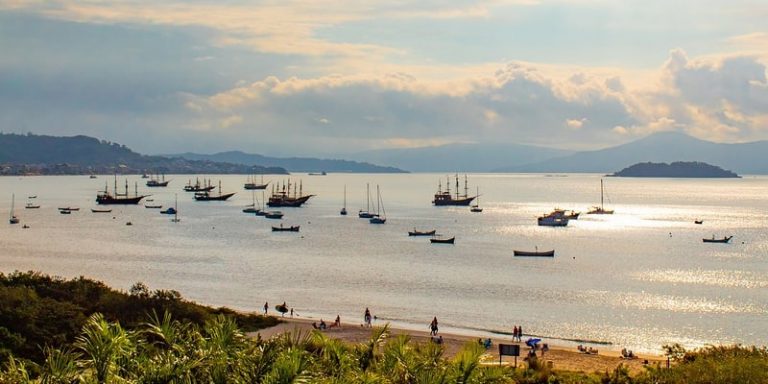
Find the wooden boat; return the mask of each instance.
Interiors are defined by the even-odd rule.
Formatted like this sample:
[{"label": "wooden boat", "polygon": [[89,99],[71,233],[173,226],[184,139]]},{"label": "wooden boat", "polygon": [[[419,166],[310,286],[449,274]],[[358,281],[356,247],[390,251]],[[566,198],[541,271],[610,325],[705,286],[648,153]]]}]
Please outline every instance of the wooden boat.
[{"label": "wooden boat", "polygon": [[265,219],[266,218],[271,219],[281,219],[284,215],[282,212],[278,211],[269,211],[264,214]]},{"label": "wooden boat", "polygon": [[76,211],[79,211],[80,208],[78,207],[59,207],[58,210]]},{"label": "wooden boat", "polygon": [[423,231],[419,231],[414,228],[414,230],[408,232],[409,236],[433,236],[436,234],[436,230]]},{"label": "wooden boat", "polygon": [[162,179],[161,180],[158,176],[157,178],[154,177],[147,181],[146,184],[147,187],[167,187],[169,183],[171,180],[166,181],[164,178],[164,175],[162,175]]},{"label": "wooden boat", "polygon": [[443,190],[440,181],[439,183],[437,192],[434,196],[432,203],[436,206],[468,206],[478,196],[468,196],[468,189],[467,178],[465,174],[464,192],[463,196],[459,194],[459,183],[458,174],[455,175],[455,185],[456,191],[455,195],[452,195],[450,189],[450,177],[448,177],[445,190]]},{"label": "wooden boat", "polygon": [[370,218],[369,221],[372,224],[382,224],[386,223],[386,214],[384,210],[383,203],[378,184],[377,186],[377,212],[374,217]]},{"label": "wooden boat", "polygon": [[263,175],[261,175],[261,183],[256,183],[255,178],[254,179],[251,175],[244,185],[244,189],[249,190],[265,190],[269,183],[270,182],[264,183],[263,180]]},{"label": "wooden boat", "polygon": [[454,244],[455,239],[455,235],[454,237],[448,238],[442,238],[436,237],[430,238],[430,242],[432,243],[445,244]]},{"label": "wooden boat", "polygon": [[273,184],[272,194],[268,200],[267,206],[272,207],[299,207],[308,201],[308,200],[315,195],[303,195],[303,187],[301,181],[297,189],[294,183],[292,194],[290,181],[289,179],[287,185],[283,183],[282,188],[275,188]]},{"label": "wooden boat", "polygon": [[370,212],[370,204],[371,200],[370,195],[370,188],[368,182],[366,185],[366,192],[367,190],[366,197],[366,210],[364,211],[361,209],[359,210],[358,215],[359,218],[369,219],[375,217],[374,213]]},{"label": "wooden boat", "polygon": [[210,180],[206,180],[204,179],[202,185],[199,179],[196,179],[196,183],[193,185],[190,179],[187,185],[182,188],[186,192],[208,192],[216,188],[212,184],[211,186]]},{"label": "wooden boat", "polygon": [[61,214],[67,214],[67,215],[71,214],[72,211],[67,209],[60,209],[59,212]]},{"label": "wooden boat", "polygon": [[702,238],[703,242],[708,243],[727,243],[731,240],[733,236],[729,236],[717,239],[713,236],[712,238]]},{"label": "wooden boat", "polygon": [[92,208],[90,209],[92,213],[111,213],[112,211],[112,209],[96,209]]},{"label": "wooden boat", "polygon": [[698,219],[693,222],[696,224],[703,224],[703,220],[700,220]]},{"label": "wooden boat", "polygon": [[615,210],[608,210],[604,209],[604,194],[603,179],[601,179],[601,197],[600,206],[595,206],[590,209],[587,213],[588,214],[613,214]]},{"label": "wooden boat", "polygon": [[344,204],[341,210],[340,211],[340,215],[345,216],[347,215],[346,202],[346,184],[344,187]]},{"label": "wooden boat", "polygon": [[33,204],[30,202],[29,202],[25,205],[25,209],[39,209],[40,207],[40,205]]},{"label": "wooden boat", "polygon": [[479,188],[478,186],[476,193],[476,204],[472,205],[470,211],[474,213],[479,213],[483,211],[483,210],[479,205],[479,200],[480,202],[479,195]]},{"label": "wooden boat", "polygon": [[281,223],[279,227],[273,226],[271,227],[273,232],[299,232],[300,228],[300,226],[294,226],[284,227]]},{"label": "wooden boat", "polygon": [[110,194],[108,190],[108,185],[105,184],[105,189],[97,194],[96,203],[102,205],[137,205],[143,198],[148,197],[145,195],[138,195],[137,184],[135,186],[135,196],[133,197],[128,196],[128,182],[126,178],[125,191],[124,195],[117,193],[117,178],[115,174],[115,183],[114,194]]},{"label": "wooden boat", "polygon": [[145,205],[145,208],[152,209],[161,209],[162,207],[162,205]]},{"label": "wooden boat", "polygon": [[12,200],[10,212],[9,217],[9,223],[12,224],[17,224],[21,221],[19,219],[15,214],[14,210],[15,200],[15,194],[12,194]]},{"label": "wooden boat", "polygon": [[222,194],[221,189],[221,183],[219,180],[219,195],[212,195],[209,191],[201,192],[196,192],[193,198],[197,201],[225,201],[237,193],[233,192],[233,193]]},{"label": "wooden boat", "polygon": [[530,257],[554,257],[554,250],[544,251],[525,251],[513,250],[514,256],[523,257],[523,256]]}]

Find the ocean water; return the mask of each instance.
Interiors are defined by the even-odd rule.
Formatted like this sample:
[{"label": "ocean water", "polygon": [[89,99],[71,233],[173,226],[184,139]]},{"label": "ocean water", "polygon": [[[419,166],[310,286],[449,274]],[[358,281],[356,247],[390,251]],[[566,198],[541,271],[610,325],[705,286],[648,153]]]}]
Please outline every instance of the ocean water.
[{"label": "ocean water", "polygon": [[[317,194],[303,208],[281,208],[286,217],[277,221],[240,212],[255,196],[242,188],[246,175],[207,176],[237,194],[228,202],[196,202],[182,188],[189,176],[165,176],[173,180],[168,188],[146,188],[136,175],[128,178],[130,184],[140,183],[139,191],[152,194],[153,203],[171,207],[177,194],[181,222],[173,224],[168,216],[141,206],[114,206],[111,214],[91,213],[97,191],[114,182],[111,176],[0,177],[0,212],[7,217],[12,193],[16,194],[16,213],[29,228],[0,224],[0,271],[35,270],[65,277],[88,276],[125,290],[140,280],[154,289],[174,289],[193,301],[259,312],[266,300],[273,306],[284,301],[302,317],[333,319],[338,313],[346,323],[361,323],[364,309],[369,307],[380,323],[388,321],[403,327],[426,330],[431,318],[437,315],[443,330],[499,337],[495,332],[510,332],[513,325],[522,325],[526,334],[540,335],[554,344],[572,344],[582,340],[610,343],[601,347],[659,353],[663,344],[677,342],[689,347],[728,343],[768,345],[768,177],[714,180],[605,178],[606,208],[616,210],[615,215],[584,215],[564,228],[537,227],[535,217],[556,207],[585,211],[600,200],[600,175],[569,174],[561,175],[469,174],[470,193],[479,187],[483,213],[470,213],[468,207],[433,207],[430,202],[440,180],[445,186],[445,174],[335,174],[316,176],[290,175],[292,182],[300,180],[305,193]],[[372,225],[355,214],[365,206],[366,182],[374,195],[379,184],[387,218],[385,225]],[[456,245],[432,245],[427,238],[406,235],[414,227],[456,237]],[[555,258],[513,258],[513,249],[533,250],[556,249]],[[272,233],[270,225],[301,225],[301,233]],[[704,244],[703,237],[733,235],[732,244]],[[77,206],[82,210],[61,216],[56,207]],[[23,209],[29,195],[42,207],[36,210]],[[339,216],[346,184],[348,216]],[[272,182],[287,180],[287,176],[266,176]]]}]

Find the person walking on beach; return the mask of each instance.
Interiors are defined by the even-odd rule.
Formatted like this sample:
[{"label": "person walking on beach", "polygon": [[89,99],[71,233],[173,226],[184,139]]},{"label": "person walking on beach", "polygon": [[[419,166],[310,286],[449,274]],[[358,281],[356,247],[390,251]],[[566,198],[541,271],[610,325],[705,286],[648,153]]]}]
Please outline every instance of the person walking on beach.
[{"label": "person walking on beach", "polygon": [[294,312],[294,310],[292,306],[290,309],[290,317],[293,318]]},{"label": "person walking on beach", "polygon": [[513,328],[513,341],[516,341],[518,336],[518,329],[516,325]]},{"label": "person walking on beach", "polygon": [[366,307],[364,315],[364,322],[366,327],[371,327],[371,314],[369,310],[370,309]]},{"label": "person walking on beach", "polygon": [[267,315],[269,306],[268,307],[268,302],[265,302],[264,307],[263,305],[264,312],[265,317]]},{"label": "person walking on beach", "polygon": [[523,331],[522,326],[518,325],[518,340],[520,343],[523,335]]},{"label": "person walking on beach", "polygon": [[436,336],[438,332],[438,322],[435,316],[430,324],[431,334],[432,336]]}]

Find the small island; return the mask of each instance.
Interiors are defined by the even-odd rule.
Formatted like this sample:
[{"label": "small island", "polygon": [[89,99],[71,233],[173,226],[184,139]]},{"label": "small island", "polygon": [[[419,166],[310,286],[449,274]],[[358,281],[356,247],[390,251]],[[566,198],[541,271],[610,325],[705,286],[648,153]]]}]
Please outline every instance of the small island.
[{"label": "small island", "polygon": [[673,162],[669,164],[665,163],[658,163],[647,162],[634,164],[617,172],[609,176],[620,177],[657,177],[680,178],[741,178],[738,174],[722,168],[702,162]]}]

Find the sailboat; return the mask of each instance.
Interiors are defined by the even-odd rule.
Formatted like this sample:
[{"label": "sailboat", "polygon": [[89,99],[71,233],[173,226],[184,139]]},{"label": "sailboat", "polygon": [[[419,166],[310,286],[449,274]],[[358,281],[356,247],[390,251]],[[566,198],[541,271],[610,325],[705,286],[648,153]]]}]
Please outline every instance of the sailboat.
[{"label": "sailboat", "polygon": [[105,183],[105,190],[98,193],[96,200],[97,204],[102,205],[136,205],[144,198],[148,195],[138,195],[137,184],[135,186],[135,197],[129,197],[128,192],[128,182],[126,178],[125,193],[122,194],[117,191],[117,177],[115,174],[115,182],[114,195],[109,193],[108,188],[108,184]]},{"label": "sailboat", "polygon": [[384,210],[383,203],[378,184],[377,186],[377,211],[374,217],[370,218],[369,222],[372,224],[384,224],[386,221],[386,214]]},{"label": "sailboat", "polygon": [[15,194],[12,194],[12,203],[11,205],[9,223],[12,224],[17,224],[20,222],[19,218],[15,216],[14,211],[15,198]]},{"label": "sailboat", "polygon": [[360,209],[358,214],[359,218],[363,218],[370,219],[376,216],[376,215],[370,212],[370,201],[371,203],[370,194],[370,188],[368,182],[366,185],[367,196],[367,200],[366,202],[367,206],[365,212],[361,209]]},{"label": "sailboat", "polygon": [[432,203],[436,206],[469,206],[476,196],[468,196],[468,186],[467,177],[465,174],[464,187],[464,193],[462,196],[459,192],[459,181],[458,174],[455,175],[455,188],[456,194],[452,196],[450,189],[450,176],[448,176],[445,190],[443,190],[440,181],[439,183],[437,192],[434,196]]},{"label": "sailboat", "polygon": [[181,221],[182,220],[178,218],[178,211],[177,207],[178,199],[177,194],[175,194],[175,199],[174,212],[173,211],[174,217],[175,218],[171,219],[172,222],[177,223]]},{"label": "sailboat", "polygon": [[603,179],[601,179],[601,200],[600,205],[599,207],[595,206],[590,209],[587,213],[588,214],[613,214],[615,210],[605,210],[604,207],[604,194]]},{"label": "sailboat", "polygon": [[344,187],[344,203],[343,207],[340,212],[340,215],[346,216],[347,215],[346,202],[346,184]]},{"label": "sailboat", "polygon": [[251,213],[255,214],[259,212],[260,210],[261,209],[257,208],[254,189],[253,191],[252,189],[252,204],[242,210],[243,213]]},{"label": "sailboat", "polygon": [[244,185],[244,189],[249,190],[265,190],[269,182],[265,183],[264,184],[263,177],[263,173],[261,176],[261,183],[256,183],[255,179],[256,178],[252,176],[248,179]]},{"label": "sailboat", "polygon": [[479,187],[477,187],[476,198],[476,204],[472,205],[470,211],[472,212],[479,213],[483,211],[483,210],[479,205],[479,199],[480,201],[479,194]]},{"label": "sailboat", "polygon": [[200,192],[195,192],[194,199],[197,201],[224,201],[228,199],[235,194],[235,192],[223,194],[221,187],[221,182],[220,180],[218,186],[219,191],[219,195],[211,195],[208,191]]}]

